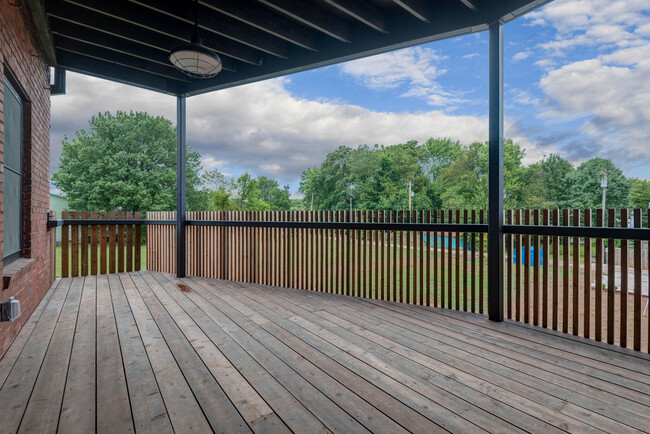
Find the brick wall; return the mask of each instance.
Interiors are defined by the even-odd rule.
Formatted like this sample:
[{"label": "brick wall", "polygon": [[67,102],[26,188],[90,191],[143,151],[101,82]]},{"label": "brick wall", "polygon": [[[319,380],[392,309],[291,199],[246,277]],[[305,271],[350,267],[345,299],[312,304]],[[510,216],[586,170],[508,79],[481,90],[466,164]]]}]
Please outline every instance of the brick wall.
[{"label": "brick wall", "polygon": [[[23,1],[0,0],[0,161],[3,161],[4,116],[3,112],[4,90],[4,76],[5,68],[10,71],[28,100],[24,105],[23,205],[24,257],[32,260],[27,267],[11,281],[8,289],[3,290],[0,284],[0,301],[4,301],[13,295],[22,302],[22,314],[19,320],[12,323],[0,322],[0,356],[4,353],[14,338],[47,291],[50,285],[50,239],[46,224],[46,214],[49,208],[49,165],[50,101],[48,69],[40,48],[30,36],[29,28],[31,24],[25,14],[26,9],[15,5],[22,5]],[[4,232],[3,185],[3,174],[0,172],[0,251],[3,250]],[[0,283],[3,275],[3,265],[0,259]]]}]

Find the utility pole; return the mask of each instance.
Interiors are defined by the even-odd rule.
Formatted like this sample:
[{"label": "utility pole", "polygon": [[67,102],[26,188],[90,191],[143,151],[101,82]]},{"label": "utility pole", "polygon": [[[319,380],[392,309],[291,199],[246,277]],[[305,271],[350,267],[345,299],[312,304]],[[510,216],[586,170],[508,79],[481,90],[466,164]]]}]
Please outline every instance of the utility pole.
[{"label": "utility pole", "polygon": [[602,204],[603,216],[605,216],[606,210],[605,212],[606,206],[606,192],[608,183],[607,180],[607,169],[604,169],[603,174],[604,172],[604,176],[601,182],[601,186],[603,190],[602,199]]},{"label": "utility pole", "polygon": [[409,190],[408,194],[409,198],[409,212],[411,211],[412,205],[412,198],[411,200],[412,194],[412,184],[410,181],[408,184]]},{"label": "utility pole", "polygon": [[352,212],[352,199],[353,199],[351,195],[349,199],[350,201],[350,212]]}]

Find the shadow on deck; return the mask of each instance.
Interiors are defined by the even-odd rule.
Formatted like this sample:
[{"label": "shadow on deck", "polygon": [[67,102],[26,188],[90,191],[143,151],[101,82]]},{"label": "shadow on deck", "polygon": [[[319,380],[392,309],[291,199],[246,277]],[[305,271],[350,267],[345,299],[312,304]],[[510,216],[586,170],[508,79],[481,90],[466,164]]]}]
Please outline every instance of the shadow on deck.
[{"label": "shadow on deck", "polygon": [[485,317],[445,310],[290,289],[199,278],[176,279],[168,274],[138,272],[58,280],[0,361],[0,431],[75,432],[109,431],[184,432],[191,431],[342,432],[462,432],[647,431],[650,427],[650,356],[515,323],[490,323]]}]

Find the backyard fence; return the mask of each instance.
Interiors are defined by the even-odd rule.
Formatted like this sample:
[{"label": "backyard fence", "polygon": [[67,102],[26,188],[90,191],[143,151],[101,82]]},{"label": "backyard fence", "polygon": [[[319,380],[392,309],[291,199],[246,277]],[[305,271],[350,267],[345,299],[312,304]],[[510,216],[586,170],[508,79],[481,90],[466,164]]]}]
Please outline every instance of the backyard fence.
[{"label": "backyard fence", "polygon": [[115,220],[141,219],[141,213],[123,212],[89,212],[63,211],[61,218],[65,220],[101,220],[100,224],[74,224],[62,225],[60,252],[60,277],[71,277],[134,271],[140,270],[141,266],[142,227],[139,223],[129,224],[116,224]]},{"label": "backyard fence", "polygon": [[[302,289],[481,313],[487,312],[487,260],[486,211],[434,210],[428,211],[330,211],[188,212],[186,232],[186,271],[188,275]],[[525,210],[505,211],[505,225],[531,226],[531,233],[504,234],[505,316],[510,319],[648,352],[650,336],[648,306],[650,254],[647,241],[569,236],[535,235],[533,229],[558,226],[607,227],[647,227],[648,210],[615,210]],[[63,219],[100,219],[102,224],[64,225],[61,251],[62,277],[139,270],[142,225],[110,224],[113,219],[139,218],[139,214],[118,213],[71,213]],[[146,231],[146,266],[149,270],[176,273],[176,239],[175,212],[147,212],[147,222]]]}]

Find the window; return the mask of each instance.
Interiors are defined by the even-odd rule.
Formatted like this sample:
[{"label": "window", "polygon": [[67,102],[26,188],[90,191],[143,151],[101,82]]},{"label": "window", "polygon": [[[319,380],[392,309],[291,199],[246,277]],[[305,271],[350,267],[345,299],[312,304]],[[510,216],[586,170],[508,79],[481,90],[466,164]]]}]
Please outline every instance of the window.
[{"label": "window", "polygon": [[22,246],[22,173],[23,137],[23,104],[19,95],[12,85],[5,78],[4,85],[4,101],[3,105],[4,119],[4,202],[4,243],[3,258],[5,262],[9,262],[21,256]]}]

